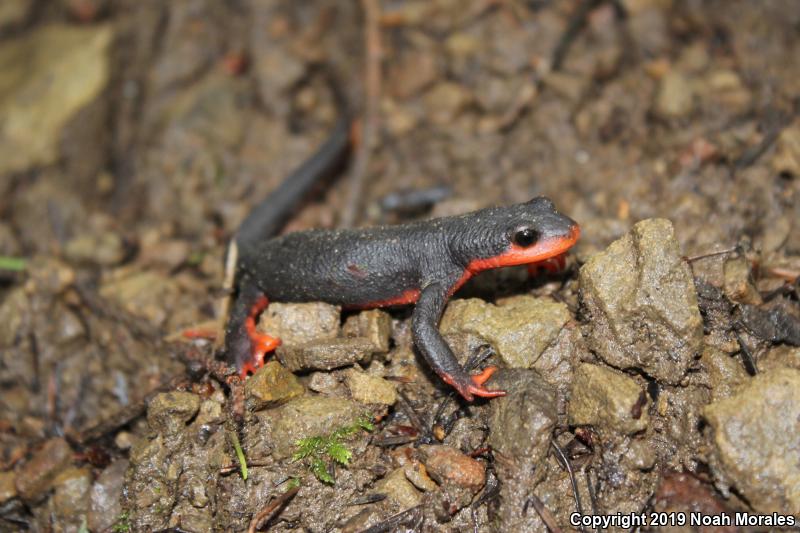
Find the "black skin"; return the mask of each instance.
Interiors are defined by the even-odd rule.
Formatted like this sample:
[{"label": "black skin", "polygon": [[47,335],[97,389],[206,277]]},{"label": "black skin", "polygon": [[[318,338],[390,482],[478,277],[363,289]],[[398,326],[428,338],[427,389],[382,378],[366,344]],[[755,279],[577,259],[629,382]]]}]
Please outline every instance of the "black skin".
[{"label": "black skin", "polygon": [[[579,230],[574,221],[556,211],[552,201],[542,197],[511,206],[490,208],[463,215],[398,225],[348,230],[312,230],[266,239],[262,227],[275,232],[274,217],[286,217],[287,203],[296,202],[296,198],[282,198],[280,207],[273,205],[271,196],[257,208],[238,232],[237,295],[226,331],[227,356],[244,375],[261,365],[263,353],[254,353],[257,342],[252,333],[253,318],[266,303],[265,296],[271,301],[292,302],[322,301],[348,308],[367,308],[416,302],[412,317],[412,331],[415,344],[432,369],[470,402],[475,395],[490,397],[504,395],[503,391],[488,390],[482,385],[494,369],[489,369],[479,376],[472,376],[463,370],[438,330],[438,324],[450,295],[469,277],[481,270],[514,264],[529,264],[561,254],[576,241]],[[332,139],[289,179],[313,184],[346,143],[334,138],[345,130],[338,127]],[[249,318],[251,330],[245,326]],[[515,256],[508,254],[514,248]]]}]

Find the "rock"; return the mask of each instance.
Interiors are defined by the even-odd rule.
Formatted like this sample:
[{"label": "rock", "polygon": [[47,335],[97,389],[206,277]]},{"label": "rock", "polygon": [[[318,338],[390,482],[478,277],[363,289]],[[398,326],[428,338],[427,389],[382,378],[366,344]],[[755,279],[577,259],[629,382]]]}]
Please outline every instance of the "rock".
[{"label": "rock", "polygon": [[543,81],[546,87],[547,87],[573,104],[579,102],[582,96],[589,87],[591,82],[590,77],[554,71],[549,73],[544,77]]},{"label": "rock", "polygon": [[657,458],[656,451],[651,442],[639,439],[636,439],[631,441],[628,447],[627,453],[623,456],[622,460],[625,465],[632,468],[643,471],[649,471],[655,466]]},{"label": "rock", "polygon": [[491,342],[498,354],[509,366],[519,368],[529,368],[534,364],[541,354],[557,337],[560,331],[570,318],[566,305],[547,298],[537,298],[525,295],[504,299],[496,305],[477,299],[454,300],[448,305],[441,322],[441,330],[444,334],[462,332],[473,333]]},{"label": "rock", "polygon": [[486,480],[486,473],[483,464],[452,447],[443,445],[425,445],[420,447],[423,457],[423,462],[430,476],[440,483],[451,483],[471,490],[473,494],[482,488]]},{"label": "rock", "polygon": [[591,257],[581,269],[580,278],[582,300],[589,318],[588,346],[610,365],[620,368],[638,368],[657,379],[673,384],[679,383],[696,353],[701,351],[703,343],[703,322],[698,308],[696,292],[688,265],[682,259],[671,222],[664,219],[649,219],[636,224],[628,234],[611,244],[606,250]]},{"label": "rock", "polygon": [[6,357],[10,355],[11,349],[14,345],[25,320],[29,306],[29,300],[27,292],[22,286],[4,293],[2,302],[0,302],[0,361],[6,367],[13,367],[13,361],[6,361]]},{"label": "rock", "polygon": [[29,502],[35,502],[41,500],[52,487],[54,481],[60,473],[67,469],[71,463],[73,454],[71,448],[63,438],[54,438],[45,442],[43,446],[33,454],[32,458],[16,470],[16,490],[23,499]]},{"label": "rock", "polygon": [[694,106],[694,96],[692,86],[688,79],[680,72],[673,70],[662,77],[659,83],[654,108],[655,114],[661,118],[667,120],[683,118],[690,115]]},{"label": "rock", "polygon": [[273,429],[272,438],[275,448],[274,453],[276,457],[289,457],[295,450],[295,443],[302,438],[328,434],[341,427],[353,424],[367,409],[360,404],[343,398],[306,395],[295,399],[275,409],[266,411],[267,417],[272,421]]},{"label": "rock", "polygon": [[712,471],[723,485],[732,484],[755,510],[761,513],[797,513],[800,508],[800,464],[797,459],[800,449],[800,370],[783,368],[755,376],[732,397],[716,401],[705,408],[704,415],[710,426],[713,445]]},{"label": "rock", "polygon": [[427,470],[423,464],[417,460],[412,460],[403,465],[403,469],[406,477],[415,487],[423,491],[428,492],[436,490],[438,487],[436,483],[427,475]]},{"label": "rock", "polygon": [[284,346],[295,346],[316,341],[336,339],[339,331],[340,317],[339,307],[320,302],[312,302],[310,303],[270,303],[269,307],[262,313],[258,328],[259,330],[272,336],[280,338]]},{"label": "rock", "polygon": [[722,399],[730,397],[738,386],[748,381],[749,377],[738,357],[733,357],[716,348],[709,346],[704,351],[701,359],[701,363],[706,370],[708,377],[708,385],[711,390],[712,401],[716,401]]},{"label": "rock", "polygon": [[779,174],[783,173],[796,177],[800,176],[800,121],[795,121],[792,125],[782,130],[776,142],[776,146],[774,154],[771,161],[771,165],[774,172]]},{"label": "rock", "polygon": [[312,372],[306,384],[310,390],[331,396],[342,396],[347,395],[343,385],[339,380],[338,374],[325,371],[320,371],[318,372]]},{"label": "rock", "polygon": [[164,324],[170,315],[170,307],[164,302],[173,302],[179,299],[179,290],[176,284],[165,276],[155,272],[142,271],[144,272],[135,272],[130,275],[104,283],[100,289],[100,294],[104,297],[115,301],[129,312],[135,315],[146,319],[156,325]]},{"label": "rock", "polygon": [[656,6],[648,6],[632,13],[627,24],[636,48],[643,57],[656,57],[669,51],[671,43],[670,26],[666,12]]},{"label": "rock", "polygon": [[120,502],[125,476],[129,463],[127,459],[118,459],[111,463],[98,477],[91,489],[90,506],[87,525],[91,531],[102,531],[112,526],[116,521],[122,511]]},{"label": "rock", "polygon": [[443,81],[438,83],[425,93],[423,99],[427,112],[426,114],[433,123],[443,125],[452,122],[468,104],[472,98],[467,89],[460,85],[449,81]]},{"label": "rock", "polygon": [[800,348],[795,348],[784,345],[774,346],[765,354],[760,357],[758,361],[758,367],[760,372],[767,372],[782,367],[800,370]]},{"label": "rock", "polygon": [[276,405],[302,395],[306,391],[295,375],[276,361],[270,361],[259,370],[245,382],[246,405],[248,409],[257,410]]},{"label": "rock", "polygon": [[329,370],[353,364],[357,362],[364,362],[368,361],[373,352],[373,343],[366,338],[337,338],[331,340],[319,341],[293,346],[280,345],[276,351],[277,358],[292,372],[304,370]]},{"label": "rock", "polygon": [[110,232],[96,234],[92,233],[85,233],[77,236],[66,243],[64,249],[64,255],[69,261],[94,264],[102,266],[111,266],[119,263],[125,258],[127,251],[120,235]]},{"label": "rock", "polygon": [[391,317],[385,312],[379,309],[371,309],[350,317],[346,320],[342,332],[345,337],[361,337],[366,338],[372,342],[375,353],[384,353],[388,351],[392,325],[391,324]]},{"label": "rock", "polygon": [[633,379],[621,373],[594,364],[582,364],[576,370],[573,380],[568,410],[569,421],[570,425],[592,425],[602,432],[608,430],[625,434],[631,434],[641,431],[647,427],[649,420],[648,407],[649,401],[644,391]]},{"label": "rock", "polygon": [[744,257],[738,257],[725,260],[723,269],[724,273],[724,288],[725,294],[729,299],[733,301],[755,305],[760,304],[762,300],[756,288],[753,284],[751,278],[751,272],[749,261]]},{"label": "rock", "polygon": [[533,370],[513,369],[504,369],[497,372],[488,384],[493,388],[499,388],[508,392],[505,397],[497,398],[490,402],[490,415],[488,444],[495,450],[512,459],[529,461],[536,463],[547,455],[553,427],[557,421],[556,396],[554,389],[544,381],[540,375]]},{"label": "rock", "polygon": [[10,28],[18,26],[24,23],[32,12],[35,4],[35,0],[6,0],[0,3],[0,31],[4,31]]},{"label": "rock", "polygon": [[197,395],[186,392],[170,392],[157,394],[150,402],[147,409],[147,419],[151,429],[165,435],[179,433],[197,413],[200,407],[200,399]]},{"label": "rock", "polygon": [[386,494],[388,499],[396,504],[403,510],[419,505],[422,500],[422,495],[406,477],[403,468],[397,468],[384,478],[376,483],[375,488],[375,492]]},{"label": "rock", "polygon": [[709,73],[706,77],[699,85],[695,92],[701,94],[703,98],[713,104],[721,105],[725,107],[727,111],[734,113],[744,113],[751,107],[752,99],[752,95],[748,88],[744,85],[738,74],[734,71],[726,69],[720,69]]},{"label": "rock", "polygon": [[86,467],[80,468],[71,467],[60,474],[54,482],[55,492],[52,501],[55,517],[60,525],[65,526],[69,525],[77,529],[86,518],[90,507],[90,491],[92,483],[92,474],[90,469]]},{"label": "rock", "polygon": [[361,403],[368,404],[376,404],[393,405],[397,400],[397,393],[394,385],[381,377],[373,376],[353,368],[348,370],[346,377],[346,383],[353,399]]},{"label": "rock", "polygon": [[[653,497],[652,506],[658,512],[693,513],[716,516],[724,513],[731,516],[732,514],[726,505],[717,495],[713,488],[696,477],[688,473],[668,472],[663,477]],[[711,533],[734,533],[741,530],[735,527],[721,526],[712,528],[706,527],[700,529]]]},{"label": "rock", "polygon": [[435,82],[439,75],[436,55],[430,51],[412,51],[397,61],[393,61],[388,74],[390,81],[387,88],[396,99],[405,100],[414,96]]},{"label": "rock", "polygon": [[[55,163],[59,157],[62,130],[78,112],[99,97],[109,80],[109,48],[112,38],[112,28],[106,25],[83,27],[52,25],[29,33],[20,38],[4,42],[0,49],[0,114],[4,118],[0,127],[0,175]],[[102,143],[94,142],[98,150],[102,150]]]},{"label": "rock", "polygon": [[16,497],[17,497],[16,480],[16,474],[12,471],[7,472],[0,472],[0,505]]},{"label": "rock", "polygon": [[800,346],[800,319],[795,315],[794,306],[786,301],[778,300],[771,303],[769,307],[759,307],[752,305],[742,304],[737,307],[734,316],[751,333],[761,339],[776,343],[783,342],[795,346]]}]

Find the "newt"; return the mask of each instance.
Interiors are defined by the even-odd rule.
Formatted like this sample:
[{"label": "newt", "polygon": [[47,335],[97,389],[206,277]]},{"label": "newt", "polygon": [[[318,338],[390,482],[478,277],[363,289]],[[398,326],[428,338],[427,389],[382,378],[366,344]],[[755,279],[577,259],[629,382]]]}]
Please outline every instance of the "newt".
[{"label": "newt", "polygon": [[412,316],[412,335],[414,343],[432,369],[469,402],[478,396],[491,398],[504,395],[505,391],[488,389],[483,385],[497,368],[489,366],[477,375],[471,375],[462,368],[437,328],[448,300],[468,279],[484,270],[516,265],[543,263],[557,259],[576,243],[580,233],[578,224],[555,209],[553,202],[543,196],[511,206],[488,208],[462,215],[389,226],[339,230],[315,229],[274,236],[305,194],[321,177],[339,164],[349,147],[349,121],[345,117],[337,123],[331,136],[319,150],[252,211],[235,234],[238,251],[236,280],[237,292],[225,331],[225,346],[228,360],[235,364],[243,378],[263,365],[265,355],[279,346],[280,340],[256,331],[257,318],[270,301],[291,302],[323,301],[351,309],[357,309],[414,304]]}]

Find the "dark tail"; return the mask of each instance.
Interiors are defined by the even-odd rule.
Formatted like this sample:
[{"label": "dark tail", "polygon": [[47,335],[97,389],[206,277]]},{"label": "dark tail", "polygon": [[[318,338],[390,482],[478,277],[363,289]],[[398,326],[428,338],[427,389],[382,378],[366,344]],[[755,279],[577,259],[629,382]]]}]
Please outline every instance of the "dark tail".
[{"label": "dark tail", "polygon": [[332,84],[334,96],[340,115],[328,140],[306,161],[282,182],[280,186],[254,208],[241,224],[236,234],[236,242],[240,249],[260,240],[271,237],[278,233],[298,207],[301,202],[315,185],[338,170],[344,162],[350,147],[350,128],[351,122],[347,106],[343,97],[336,86]]}]

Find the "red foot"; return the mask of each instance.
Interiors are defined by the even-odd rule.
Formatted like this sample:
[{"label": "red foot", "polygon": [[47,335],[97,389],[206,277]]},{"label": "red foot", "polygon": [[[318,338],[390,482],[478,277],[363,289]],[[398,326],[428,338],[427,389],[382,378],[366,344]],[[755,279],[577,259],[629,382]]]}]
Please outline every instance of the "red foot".
[{"label": "red foot", "polygon": [[486,367],[480,374],[469,376],[470,381],[462,383],[455,380],[452,376],[444,374],[442,378],[445,382],[454,387],[465,400],[469,401],[473,401],[475,396],[490,398],[505,396],[507,392],[502,390],[486,389],[483,385],[491,376],[497,370],[496,367]]},{"label": "red foot", "polygon": [[266,334],[260,333],[256,330],[256,320],[260,314],[268,305],[268,299],[262,295],[252,307],[246,320],[245,325],[250,342],[251,347],[250,352],[250,360],[241,365],[240,374],[243,379],[263,366],[266,354],[275,350],[281,343],[280,339],[272,337]]},{"label": "red foot", "polygon": [[542,261],[528,265],[528,272],[531,277],[536,276],[542,272],[545,272],[549,274],[556,274],[563,271],[566,265],[566,253],[565,253]]}]

